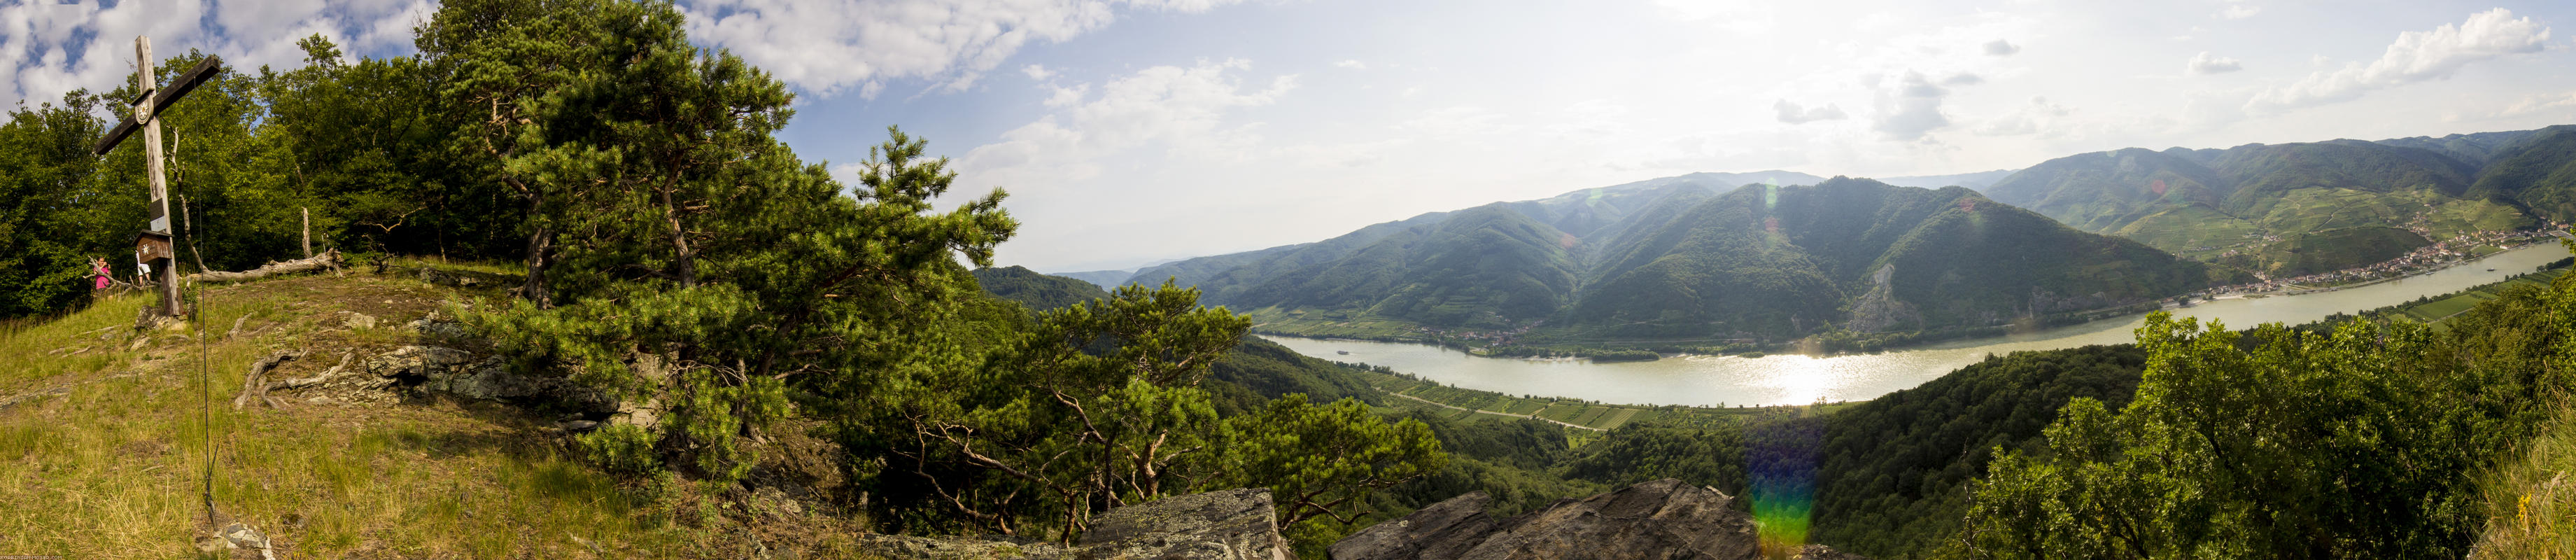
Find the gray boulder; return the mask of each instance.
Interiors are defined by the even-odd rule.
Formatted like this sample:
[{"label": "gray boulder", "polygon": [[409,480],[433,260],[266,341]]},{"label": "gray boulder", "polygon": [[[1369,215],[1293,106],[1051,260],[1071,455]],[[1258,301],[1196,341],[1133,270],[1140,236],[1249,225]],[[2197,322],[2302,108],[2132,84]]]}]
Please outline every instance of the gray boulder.
[{"label": "gray boulder", "polygon": [[1671,478],[1644,483],[1578,500],[1571,498],[1507,520],[1492,520],[1482,509],[1491,499],[1478,492],[1429,506],[1408,516],[1369,527],[1331,546],[1328,553],[1336,560],[1422,559],[1427,560],[1651,559],[1655,560],[1752,559],[1761,556],[1752,516],[1730,507],[1734,498],[1710,488],[1687,485]]},{"label": "gray boulder", "polygon": [[606,412],[619,409],[619,402],[603,393],[561,377],[525,374],[510,366],[507,361],[495,356],[478,357],[466,351],[441,346],[411,345],[361,360],[363,389],[383,389],[396,384],[412,384],[423,390],[471,399],[513,401],[540,401],[567,405],[576,409]]},{"label": "gray boulder", "polygon": [[1276,531],[1273,503],[1268,488],[1255,488],[1220,491],[1171,497],[1111,510],[1098,518],[1078,542],[1089,550],[1113,558],[1177,558],[1221,560],[1287,560],[1291,557],[1287,543]]}]

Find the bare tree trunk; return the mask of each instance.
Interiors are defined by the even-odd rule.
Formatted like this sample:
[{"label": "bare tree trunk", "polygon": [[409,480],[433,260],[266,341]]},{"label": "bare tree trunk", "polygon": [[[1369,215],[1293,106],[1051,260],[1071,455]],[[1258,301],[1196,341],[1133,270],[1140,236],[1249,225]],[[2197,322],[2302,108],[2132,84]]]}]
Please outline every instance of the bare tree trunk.
[{"label": "bare tree trunk", "polygon": [[525,259],[526,276],[519,295],[543,309],[552,308],[551,295],[544,281],[545,268],[549,265],[547,258],[553,242],[551,229],[542,225],[541,207],[542,199],[539,192],[513,178],[503,178],[518,188],[526,201],[526,220],[530,229]]},{"label": "bare tree trunk", "polygon": [[336,250],[327,250],[321,255],[311,258],[280,262],[272,262],[250,271],[240,272],[208,271],[190,275],[187,279],[198,282],[228,282],[254,280],[276,275],[290,274],[340,266],[340,259]]},{"label": "bare tree trunk", "polygon": [[246,381],[241,391],[233,401],[234,407],[238,410],[250,405],[267,405],[274,406],[265,395],[269,387],[265,374],[280,363],[298,358],[303,354],[299,351],[278,351],[253,363],[246,374]]},{"label": "bare tree trunk", "polygon": [[313,256],[311,248],[309,233],[310,226],[309,217],[309,208],[300,208],[301,219],[300,234],[300,240],[303,256],[310,259]]}]

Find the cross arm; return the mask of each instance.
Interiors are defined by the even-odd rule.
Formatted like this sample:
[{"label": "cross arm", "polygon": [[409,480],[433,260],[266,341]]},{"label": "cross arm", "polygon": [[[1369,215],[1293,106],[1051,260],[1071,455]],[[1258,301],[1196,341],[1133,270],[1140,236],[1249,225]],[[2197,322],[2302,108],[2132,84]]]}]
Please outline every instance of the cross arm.
[{"label": "cross arm", "polygon": [[[158,115],[201,84],[215,75],[222,67],[221,58],[210,55],[184,73],[169,86],[153,93],[151,114]],[[107,133],[94,148],[94,155],[104,155],[126,138],[140,129],[141,125],[129,114]]]}]

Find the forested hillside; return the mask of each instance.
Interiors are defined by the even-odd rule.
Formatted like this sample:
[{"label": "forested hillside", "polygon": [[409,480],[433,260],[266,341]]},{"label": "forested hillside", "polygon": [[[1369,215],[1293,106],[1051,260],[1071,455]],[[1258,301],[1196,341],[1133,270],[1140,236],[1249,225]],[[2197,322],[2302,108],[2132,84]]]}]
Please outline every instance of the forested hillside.
[{"label": "forested hillside", "polygon": [[2159,152],[2136,148],[2076,155],[2050,160],[2002,179],[1985,191],[1996,200],[2031,209],[2085,231],[2123,236],[2177,254],[2281,278],[2374,264],[2465,233],[2521,229],[2538,224],[2536,219],[2567,220],[2554,193],[2565,191],[2547,178],[2569,159],[2550,145],[2566,132],[2553,129],[2371,141],[2344,140],[2197,150],[2174,148]]},{"label": "forested hillside", "polygon": [[1924,332],[1991,327],[2058,314],[2130,305],[2197,289],[2212,281],[2204,267],[2128,241],[2074,231],[2034,213],[1993,202],[1965,188],[1928,189],[1895,187],[1864,179],[1835,178],[1810,186],[1756,185],[1718,189],[1681,179],[1593,189],[1536,201],[1496,204],[1380,225],[1325,242],[1194,260],[1154,270],[1189,272],[1214,302],[1253,312],[1263,329],[1284,331],[1351,326],[1361,335],[1408,337],[1421,329],[1525,332],[1532,340],[1583,342],[1610,339],[1789,339],[1831,328],[1862,332]]},{"label": "forested hillside", "polygon": [[1572,325],[1597,326],[1619,336],[1779,336],[1800,334],[1830,323],[1863,332],[1988,326],[2028,317],[2135,303],[2195,289],[2209,281],[2201,266],[2131,242],[2077,232],[2028,211],[1997,204],[1961,187],[1932,191],[1840,178],[1809,187],[1748,187],[1702,203],[1664,225],[1640,224],[1637,234],[1604,247],[1609,254],[1567,319]]},{"label": "forested hillside", "polygon": [[2471,196],[2484,196],[2519,202],[2535,216],[2557,222],[2576,221],[2576,127],[2563,125],[2539,130],[2497,151],[2495,160],[2481,171],[2470,191]]},{"label": "forested hillside", "polygon": [[1046,311],[1110,297],[1109,292],[1093,284],[1069,277],[1040,274],[1019,266],[978,268],[970,272],[984,292],[999,298],[1018,303],[1033,311]]}]

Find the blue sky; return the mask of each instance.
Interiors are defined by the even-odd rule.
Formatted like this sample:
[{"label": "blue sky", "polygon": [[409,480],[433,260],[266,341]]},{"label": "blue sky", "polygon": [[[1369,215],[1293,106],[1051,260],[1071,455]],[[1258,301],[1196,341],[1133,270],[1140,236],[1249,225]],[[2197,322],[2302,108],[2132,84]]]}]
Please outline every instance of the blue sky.
[{"label": "blue sky", "polygon": [[[2576,4],[2564,2],[2315,2],[2205,0],[2173,2],[1887,2],[1019,0],[685,0],[694,41],[735,52],[798,89],[799,116],[783,135],[807,159],[851,165],[895,123],[955,159],[963,193],[1006,187],[1023,228],[999,260],[1047,271],[1087,270],[1308,241],[1415,214],[1694,171],[1794,170],[1821,175],[1896,176],[2024,167],[2055,156],[2123,147],[2193,147],[2524,129],[2576,121]],[[324,32],[361,57],[409,55],[408,26],[436,8],[420,0],[131,1],[0,5],[0,76],[19,99],[48,100],[73,87],[106,88],[130,71],[131,36],[149,33],[162,53],[200,47],[247,66],[295,64],[294,37]]]}]

